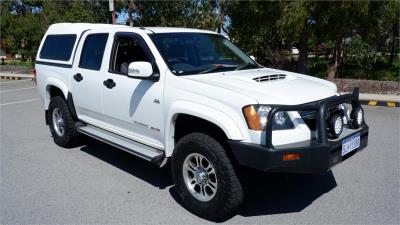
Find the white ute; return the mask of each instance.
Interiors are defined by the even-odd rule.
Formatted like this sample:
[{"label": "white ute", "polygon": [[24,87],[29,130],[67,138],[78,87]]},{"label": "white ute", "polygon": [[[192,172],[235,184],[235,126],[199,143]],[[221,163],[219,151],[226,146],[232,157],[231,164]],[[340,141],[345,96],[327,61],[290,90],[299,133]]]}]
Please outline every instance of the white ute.
[{"label": "white ute", "polygon": [[358,98],[358,88],[351,94],[339,95],[334,83],[304,75],[263,67],[224,37],[214,32],[193,29],[152,27],[144,28],[101,24],[61,23],[49,27],[40,45],[35,66],[38,92],[44,104],[46,121],[56,144],[63,147],[79,145],[79,137],[84,134],[126,151],[161,166],[171,162],[171,171],[176,189],[185,207],[197,215],[210,220],[216,220],[234,215],[244,198],[239,170],[250,169],[272,172],[297,173],[323,173],[367,146],[368,130]]}]

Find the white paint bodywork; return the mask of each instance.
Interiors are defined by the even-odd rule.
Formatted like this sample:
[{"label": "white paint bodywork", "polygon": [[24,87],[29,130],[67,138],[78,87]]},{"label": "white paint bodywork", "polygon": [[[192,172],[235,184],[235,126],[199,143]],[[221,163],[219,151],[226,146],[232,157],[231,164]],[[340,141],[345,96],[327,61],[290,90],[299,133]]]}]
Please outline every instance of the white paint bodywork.
[{"label": "white paint bodywork", "polygon": [[[165,151],[166,157],[171,156],[174,148],[174,138],[175,120],[179,114],[186,114],[198,117],[208,121],[220,127],[229,139],[260,144],[265,144],[265,132],[249,130],[242,112],[243,107],[252,104],[271,104],[292,105],[310,102],[326,98],[337,94],[337,88],[333,83],[320,79],[304,75],[278,70],[266,68],[207,74],[183,76],[175,76],[168,68],[148,34],[166,32],[200,32],[213,33],[215,32],[180,28],[152,28],[142,29],[123,26],[91,24],[55,24],[50,27],[46,34],[63,34],[76,33],[79,39],[83,31],[88,30],[74,46],[75,57],[67,62],[59,62],[52,60],[41,60],[39,54],[44,41],[40,44],[37,60],[55,63],[64,63],[72,65],[72,69],[46,65],[36,64],[38,87],[38,92],[47,110],[50,98],[48,90],[51,85],[61,89],[66,99],[68,92],[72,93],[78,118],[86,122],[147,145]],[[160,73],[160,79],[156,82],[130,78],[126,76],[109,72],[109,61],[115,32],[131,32],[139,35],[145,40],[155,59]],[[86,71],[77,67],[84,38],[91,33],[109,33],[109,38],[106,46],[100,71]],[[273,144],[278,145],[292,143],[310,139],[311,133],[296,111],[288,113],[296,127],[291,130],[273,131]],[[286,74],[286,79],[262,82],[256,82],[253,78],[271,74]],[[105,79],[113,79],[117,86],[112,89],[108,89],[102,84]],[[79,71],[85,79],[77,84],[71,77]]]},{"label": "white paint bodywork", "polygon": [[139,61],[137,62],[133,62],[129,64],[128,69],[128,75],[131,76],[145,78],[151,76],[153,73],[152,65],[148,62]]}]

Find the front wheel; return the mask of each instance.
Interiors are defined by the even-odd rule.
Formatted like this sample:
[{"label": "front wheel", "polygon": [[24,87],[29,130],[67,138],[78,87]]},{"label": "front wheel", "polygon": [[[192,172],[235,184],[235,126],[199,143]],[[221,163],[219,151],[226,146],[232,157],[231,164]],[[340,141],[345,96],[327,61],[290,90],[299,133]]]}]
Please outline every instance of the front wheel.
[{"label": "front wheel", "polygon": [[237,211],[243,200],[243,191],[239,180],[229,159],[226,154],[225,149],[214,139],[207,135],[200,133],[191,133],[179,140],[174,151],[171,168],[175,186],[184,206],[193,213],[201,217],[212,220],[222,219],[232,215]]}]

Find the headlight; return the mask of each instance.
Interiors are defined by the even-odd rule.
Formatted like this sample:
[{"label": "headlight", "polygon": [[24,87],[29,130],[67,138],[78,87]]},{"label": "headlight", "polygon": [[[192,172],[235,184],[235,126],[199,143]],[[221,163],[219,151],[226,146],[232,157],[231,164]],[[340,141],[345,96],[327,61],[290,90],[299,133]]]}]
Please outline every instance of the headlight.
[{"label": "headlight", "polygon": [[273,130],[283,130],[292,129],[295,127],[290,119],[289,115],[284,111],[279,111],[281,112],[277,112],[274,117],[273,126],[272,125]]},{"label": "headlight", "polygon": [[[250,105],[243,108],[243,113],[246,120],[248,126],[250,130],[264,131],[266,128],[267,119],[269,111],[271,110],[271,106],[261,105]],[[273,130],[279,130],[292,129],[295,127],[294,126],[287,113],[288,112],[281,111],[283,112],[277,112],[274,117],[274,120],[272,126]]]}]

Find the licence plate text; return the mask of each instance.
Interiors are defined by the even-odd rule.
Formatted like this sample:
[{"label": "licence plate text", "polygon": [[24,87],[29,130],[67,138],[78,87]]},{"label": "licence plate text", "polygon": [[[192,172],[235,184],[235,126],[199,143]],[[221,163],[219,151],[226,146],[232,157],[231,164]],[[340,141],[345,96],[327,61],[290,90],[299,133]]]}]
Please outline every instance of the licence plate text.
[{"label": "licence plate text", "polygon": [[341,155],[343,156],[352,151],[360,147],[360,134],[358,133],[342,141],[342,151]]}]

